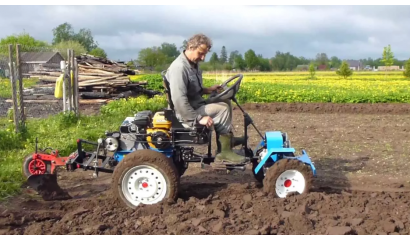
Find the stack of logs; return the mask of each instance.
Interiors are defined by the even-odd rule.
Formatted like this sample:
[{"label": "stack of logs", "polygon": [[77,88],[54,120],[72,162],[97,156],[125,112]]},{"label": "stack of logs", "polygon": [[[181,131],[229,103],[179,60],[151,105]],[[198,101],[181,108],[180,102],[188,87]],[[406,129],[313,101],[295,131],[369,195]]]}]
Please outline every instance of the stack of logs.
[{"label": "stack of logs", "polygon": [[[131,83],[129,75],[135,75],[136,71],[128,69],[127,65],[123,63],[119,63],[105,58],[101,58],[85,54],[76,57],[78,65],[78,74],[79,96],[83,99],[96,99],[121,98],[143,94],[147,95],[151,97],[154,95],[159,94],[159,92],[145,89],[146,81],[132,82]],[[29,72],[30,78],[38,78],[43,85],[40,86],[44,87],[54,87],[57,79],[61,74],[58,69],[43,69],[37,71]]]}]

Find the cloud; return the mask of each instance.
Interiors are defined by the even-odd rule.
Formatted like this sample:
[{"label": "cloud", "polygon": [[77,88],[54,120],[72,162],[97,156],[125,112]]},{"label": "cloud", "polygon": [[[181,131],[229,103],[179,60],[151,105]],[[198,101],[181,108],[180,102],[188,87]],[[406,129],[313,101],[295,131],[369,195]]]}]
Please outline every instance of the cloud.
[{"label": "cloud", "polygon": [[0,38],[25,30],[36,38],[51,42],[53,28],[64,22],[70,22],[76,31],[82,28],[89,28],[101,47],[105,49],[110,58],[123,60],[136,59],[140,49],[153,46],[158,46],[163,42],[175,43],[179,48],[185,39],[196,33],[202,32],[211,37],[214,43],[213,51],[219,53],[223,45],[229,51],[237,50],[243,53],[251,48],[265,57],[273,57],[276,51],[289,52],[294,55],[312,58],[318,53],[325,52],[329,56],[337,56],[341,58],[357,59],[371,57],[376,58],[382,56],[383,47],[391,44],[395,56],[400,59],[410,59],[410,49],[407,44],[410,40],[410,25],[406,24],[410,21],[410,6],[228,6],[38,6],[1,6],[0,11],[0,22],[5,23],[0,33]]}]

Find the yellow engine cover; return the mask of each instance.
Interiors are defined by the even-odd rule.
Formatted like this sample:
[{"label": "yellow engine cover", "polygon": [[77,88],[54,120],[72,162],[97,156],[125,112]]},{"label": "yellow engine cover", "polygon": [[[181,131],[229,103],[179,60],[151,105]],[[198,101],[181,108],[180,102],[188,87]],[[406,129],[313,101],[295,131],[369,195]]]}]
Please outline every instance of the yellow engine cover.
[{"label": "yellow engine cover", "polygon": [[153,117],[153,128],[156,128],[169,130],[171,127],[171,122],[165,119],[164,112],[156,112]]},{"label": "yellow engine cover", "polygon": [[[151,134],[159,132],[163,132],[166,136],[167,139],[163,139],[167,141],[171,140],[170,139],[170,136],[168,130],[162,129],[149,128],[148,130],[147,128],[147,134]],[[157,148],[157,146],[154,146],[156,145],[152,142],[152,138],[151,136],[147,136],[147,141],[150,147],[155,148]]]}]

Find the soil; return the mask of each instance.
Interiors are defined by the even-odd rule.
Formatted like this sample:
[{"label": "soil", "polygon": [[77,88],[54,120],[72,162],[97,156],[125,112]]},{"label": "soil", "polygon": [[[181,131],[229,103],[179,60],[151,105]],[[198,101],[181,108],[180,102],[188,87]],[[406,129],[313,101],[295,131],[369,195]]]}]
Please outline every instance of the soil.
[{"label": "soil", "polygon": [[[291,196],[285,199],[280,199],[264,192],[262,184],[255,180],[250,167],[244,172],[236,171],[228,172],[202,168],[192,163],[180,181],[180,190],[176,201],[149,206],[139,207],[135,210],[126,208],[114,200],[111,190],[111,174],[100,173],[98,178],[92,178],[92,171],[59,172],[59,185],[71,195],[72,199],[61,201],[43,201],[32,189],[22,188],[23,193],[0,203],[0,234],[406,234],[410,234],[410,212],[408,206],[410,199],[410,182],[408,157],[410,153],[410,118],[409,105],[397,104],[348,105],[324,104],[245,104],[244,106],[261,132],[270,131],[285,131],[299,155],[304,148],[316,165],[317,177],[313,179],[311,191],[307,194]],[[234,109],[235,134],[239,136],[242,132],[242,116],[240,110]],[[260,140],[256,131],[249,127],[249,144],[254,147]],[[204,146],[197,149],[203,152],[207,150]]]}]

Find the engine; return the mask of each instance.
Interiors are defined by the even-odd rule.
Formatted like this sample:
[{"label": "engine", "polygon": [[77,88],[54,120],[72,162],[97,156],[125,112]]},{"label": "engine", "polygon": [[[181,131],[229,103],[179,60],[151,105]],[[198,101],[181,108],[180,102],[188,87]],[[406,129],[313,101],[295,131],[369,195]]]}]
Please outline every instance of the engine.
[{"label": "engine", "polygon": [[152,127],[148,128],[147,131],[147,140],[150,147],[156,149],[160,150],[164,150],[170,148],[171,146],[171,138],[170,134],[171,122],[165,119],[164,112],[156,112],[152,120]]}]

